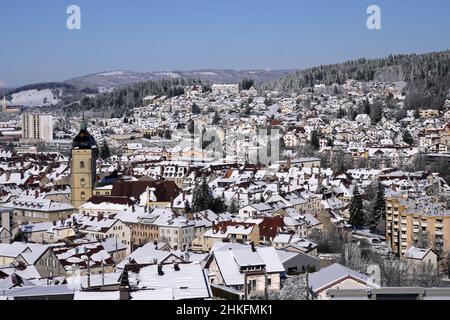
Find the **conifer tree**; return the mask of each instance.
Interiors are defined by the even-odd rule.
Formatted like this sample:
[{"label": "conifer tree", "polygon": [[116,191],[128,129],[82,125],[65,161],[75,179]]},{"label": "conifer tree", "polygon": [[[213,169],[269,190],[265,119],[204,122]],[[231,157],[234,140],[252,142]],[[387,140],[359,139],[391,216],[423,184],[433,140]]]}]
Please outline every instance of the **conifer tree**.
[{"label": "conifer tree", "polygon": [[362,198],[357,186],[355,186],[353,194],[353,197],[351,201],[349,209],[350,213],[350,218],[349,223],[353,225],[355,227],[364,227],[365,223],[363,208],[363,203]]},{"label": "conifer tree", "polygon": [[191,208],[188,200],[186,200],[184,204],[184,207],[185,213],[191,213],[192,209]]},{"label": "conifer tree", "polygon": [[100,149],[100,157],[104,160],[109,159],[107,158],[111,157],[111,152],[108,144],[104,138],[102,145]]},{"label": "conifer tree", "polygon": [[206,181],[206,178],[203,178],[202,183],[196,186],[193,193],[192,207],[192,211],[197,212],[209,209],[208,208],[208,204],[210,195],[210,192],[209,187]]},{"label": "conifer tree", "polygon": [[317,151],[320,147],[320,144],[318,132],[315,130],[314,129],[311,133],[311,144]]},{"label": "conifer tree", "polygon": [[370,223],[370,228],[372,232],[376,231],[379,224],[385,219],[386,215],[385,189],[383,184],[379,183],[378,185],[376,197],[373,209],[373,212]]},{"label": "conifer tree", "polygon": [[408,144],[411,145],[415,144],[414,143],[414,140],[412,136],[408,130],[405,130],[403,134],[403,141]]}]

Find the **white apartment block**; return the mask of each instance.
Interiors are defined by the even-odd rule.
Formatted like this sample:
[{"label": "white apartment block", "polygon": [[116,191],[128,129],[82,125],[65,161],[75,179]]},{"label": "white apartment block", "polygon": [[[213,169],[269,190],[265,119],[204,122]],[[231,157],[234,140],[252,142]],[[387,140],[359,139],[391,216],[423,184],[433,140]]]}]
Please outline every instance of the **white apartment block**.
[{"label": "white apartment block", "polygon": [[29,140],[34,140],[53,141],[53,118],[51,115],[37,114],[22,114],[22,138]]},{"label": "white apartment block", "polygon": [[213,84],[212,87],[212,92],[215,94],[220,94],[224,93],[231,94],[239,94],[239,85],[237,84]]}]

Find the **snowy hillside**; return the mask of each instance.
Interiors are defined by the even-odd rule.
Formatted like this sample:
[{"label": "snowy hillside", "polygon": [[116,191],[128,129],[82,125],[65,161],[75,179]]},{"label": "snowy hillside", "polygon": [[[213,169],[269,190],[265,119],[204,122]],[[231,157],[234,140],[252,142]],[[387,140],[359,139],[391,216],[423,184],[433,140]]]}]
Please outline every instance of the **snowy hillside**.
[{"label": "snowy hillside", "polygon": [[13,105],[16,105],[30,107],[40,107],[53,105],[57,104],[60,100],[56,97],[50,89],[39,90],[33,89],[35,90],[30,90],[22,91],[12,94],[11,97],[12,99],[10,103]]}]

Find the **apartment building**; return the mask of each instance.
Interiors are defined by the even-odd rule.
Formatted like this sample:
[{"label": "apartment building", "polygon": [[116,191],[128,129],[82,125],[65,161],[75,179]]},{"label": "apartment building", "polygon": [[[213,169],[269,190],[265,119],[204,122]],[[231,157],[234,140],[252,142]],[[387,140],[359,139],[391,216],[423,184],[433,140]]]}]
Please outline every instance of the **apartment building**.
[{"label": "apartment building", "polygon": [[51,115],[39,114],[30,114],[26,113],[22,115],[22,138],[28,140],[32,140],[53,141],[53,118]]},{"label": "apartment building", "polygon": [[415,246],[423,248],[433,248],[437,254],[447,254],[450,250],[450,211],[445,203],[439,201],[437,197],[426,196],[414,197],[409,197],[406,193],[396,192],[386,196],[387,209],[386,218],[386,238],[391,244],[393,251],[397,253],[400,245],[402,257],[410,246]]},{"label": "apartment building", "polygon": [[231,94],[238,94],[240,90],[238,84],[213,84],[212,87],[212,92],[215,94],[222,94],[226,93]]},{"label": "apartment building", "polygon": [[423,118],[430,118],[439,116],[439,112],[438,110],[430,109],[426,109],[424,110],[420,110],[419,113],[420,117]]}]

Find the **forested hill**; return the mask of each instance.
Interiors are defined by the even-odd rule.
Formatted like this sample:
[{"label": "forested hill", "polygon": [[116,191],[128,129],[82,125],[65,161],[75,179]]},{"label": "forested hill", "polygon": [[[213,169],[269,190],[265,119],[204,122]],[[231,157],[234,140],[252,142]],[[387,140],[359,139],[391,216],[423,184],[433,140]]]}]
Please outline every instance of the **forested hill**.
[{"label": "forested hill", "polygon": [[143,98],[149,95],[166,96],[171,97],[180,95],[184,93],[184,88],[189,85],[202,83],[199,79],[193,79],[177,78],[175,79],[167,79],[152,81],[141,82],[124,88],[117,88],[112,91],[96,95],[85,95],[80,101],[67,105],[63,108],[63,112],[67,115],[74,115],[81,114],[83,110],[88,111],[108,117],[121,117],[126,115],[129,110],[142,105]]},{"label": "forested hill", "polygon": [[298,91],[306,87],[312,87],[316,84],[342,84],[349,79],[361,81],[384,81],[388,82],[403,81],[408,82],[408,94],[405,107],[410,109],[427,107],[438,109],[442,107],[450,89],[450,50],[437,52],[419,55],[415,54],[407,55],[394,55],[381,59],[360,59],[332,65],[323,65],[296,72],[265,84],[262,88],[286,92],[291,91]]}]

